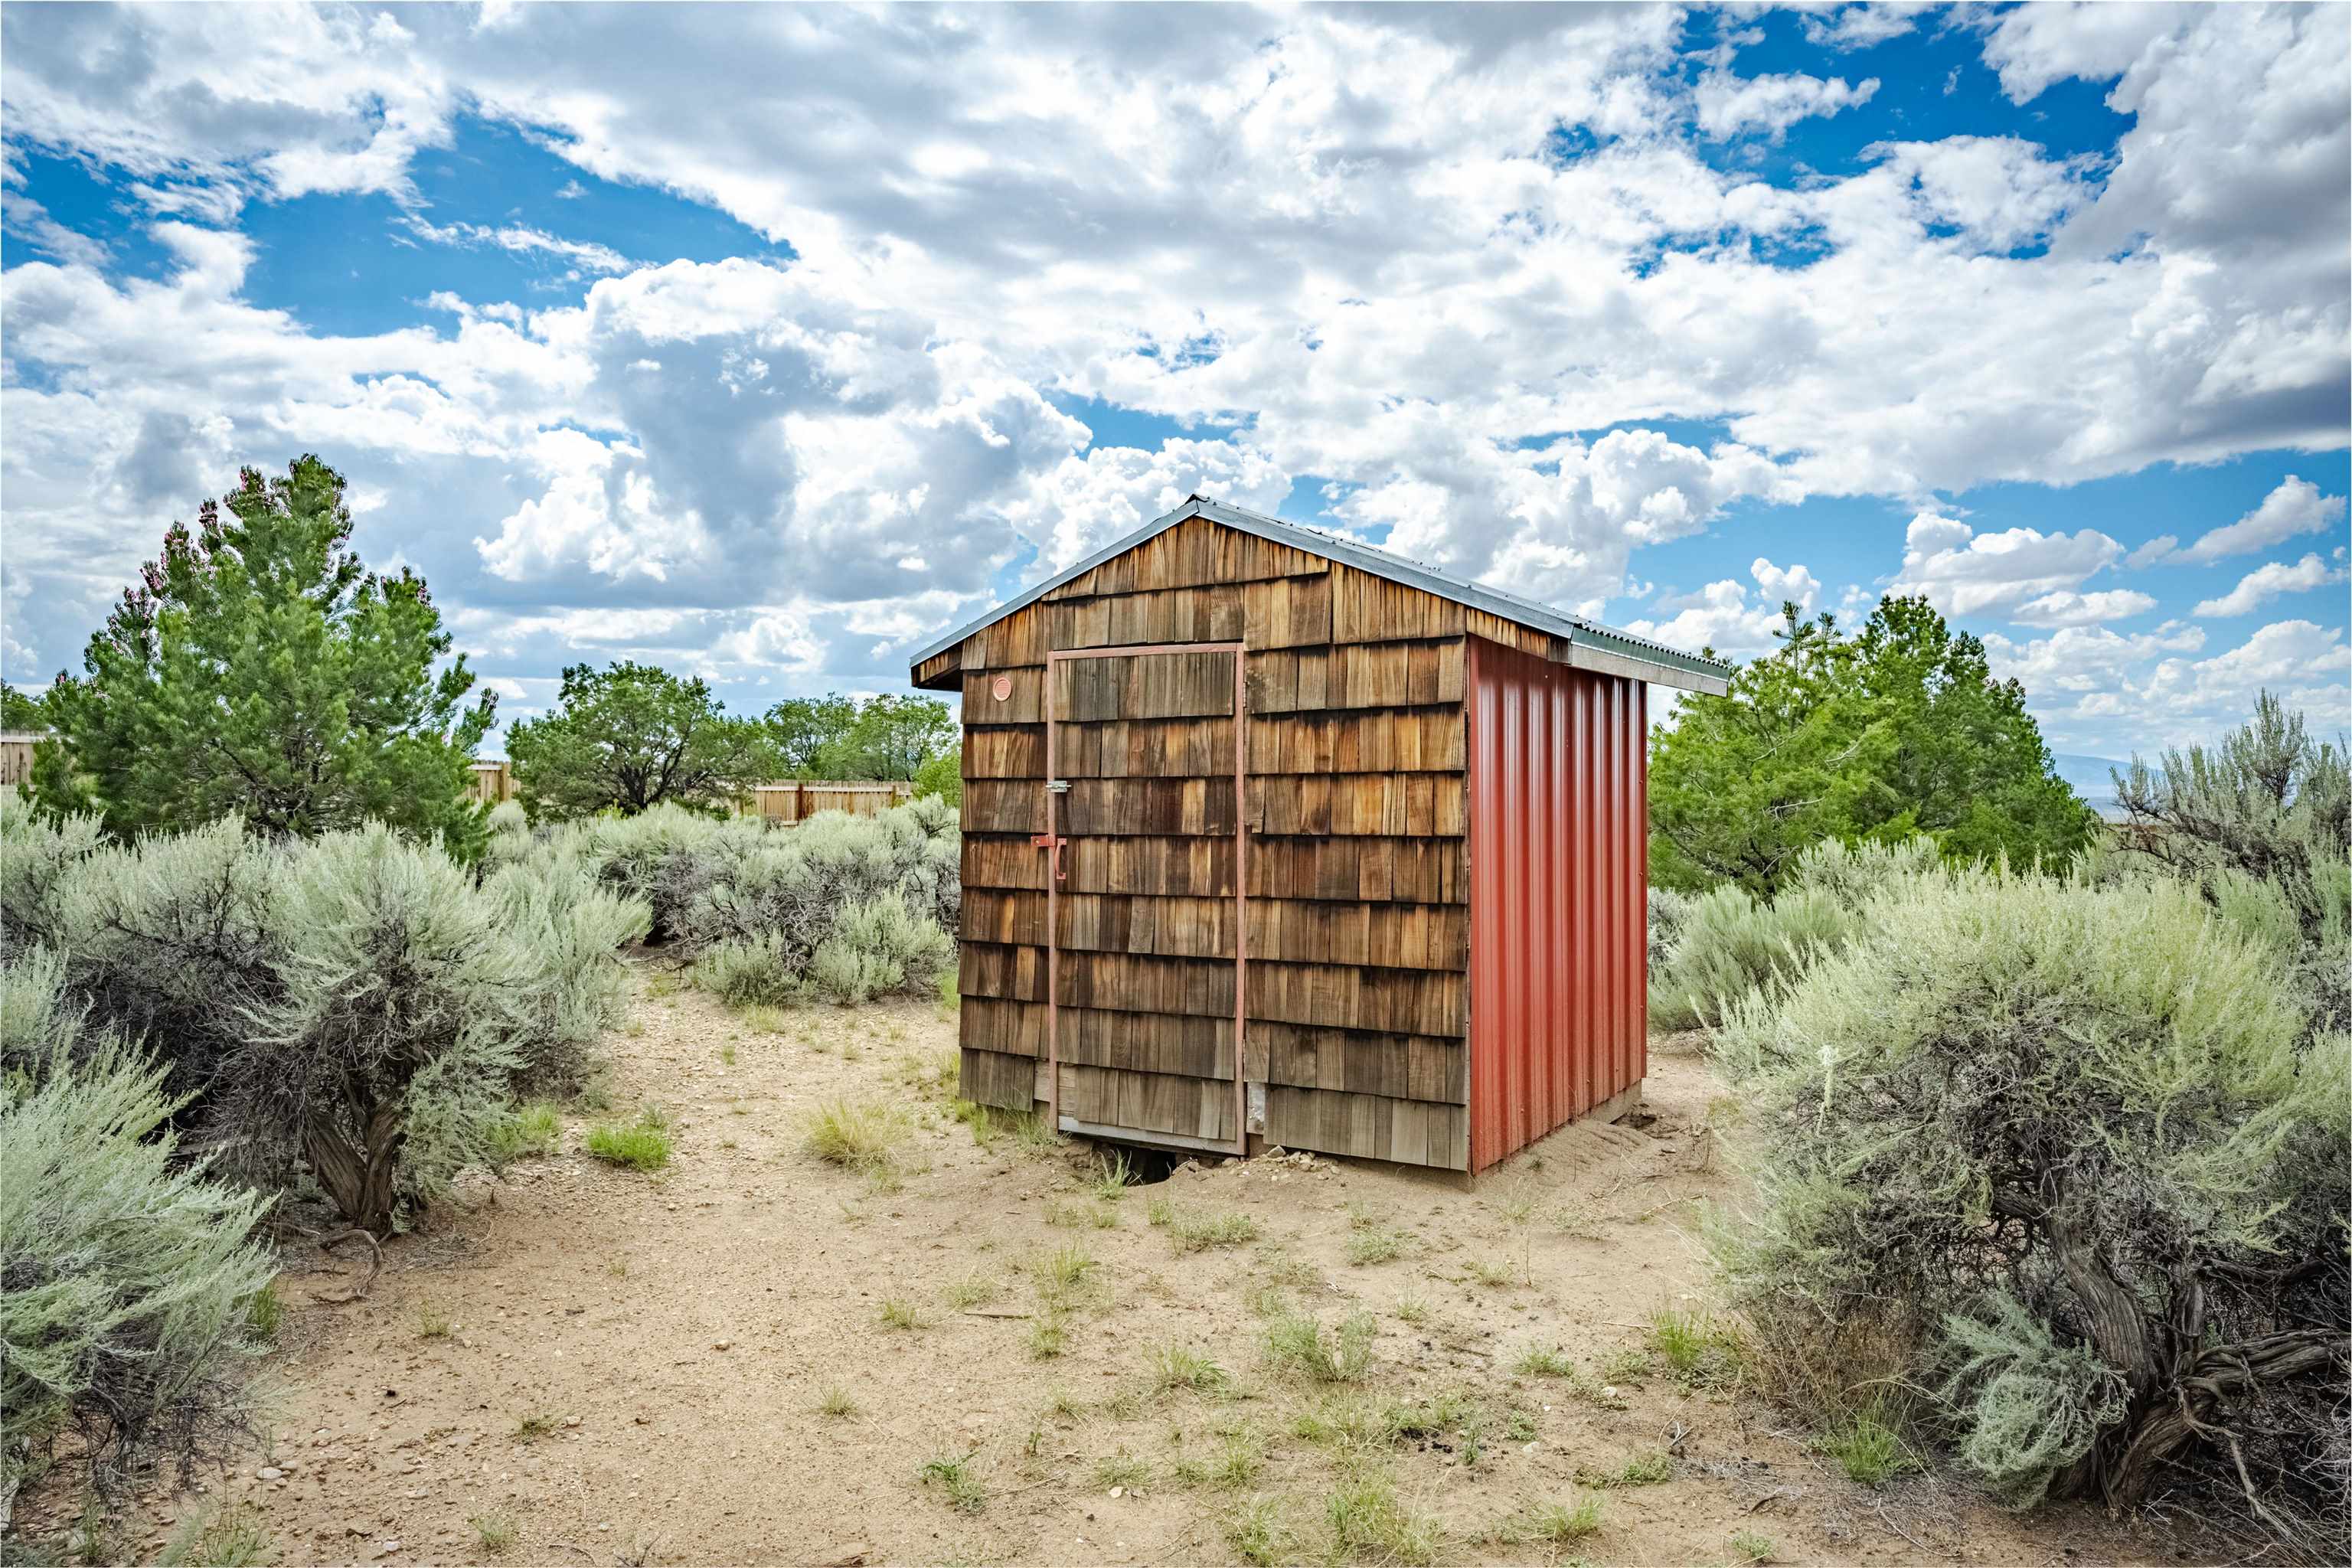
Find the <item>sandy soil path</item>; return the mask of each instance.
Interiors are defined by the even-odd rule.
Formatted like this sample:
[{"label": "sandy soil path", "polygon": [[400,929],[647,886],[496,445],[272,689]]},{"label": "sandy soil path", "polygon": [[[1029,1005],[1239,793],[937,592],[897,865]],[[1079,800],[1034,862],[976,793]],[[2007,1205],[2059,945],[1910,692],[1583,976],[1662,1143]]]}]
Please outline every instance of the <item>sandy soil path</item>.
[{"label": "sandy soil path", "polygon": [[[1654,1056],[1647,1129],[1567,1129],[1469,1192],[1395,1171],[1313,1159],[1191,1168],[1106,1202],[1088,1192],[1092,1149],[977,1142],[935,1086],[954,1025],[924,1004],[793,1013],[765,1032],[695,994],[675,992],[646,964],[629,1031],[614,1036],[615,1110],[658,1103],[674,1117],[676,1163],[648,1177],[587,1159],[575,1119],[557,1156],[527,1162],[388,1248],[386,1271],[364,1301],[323,1306],[336,1279],[289,1274],[278,1439],[215,1488],[258,1509],[287,1563],[455,1563],[492,1559],[531,1563],[1138,1563],[1363,1560],[1428,1549],[1440,1563],[1740,1563],[1759,1549],[1786,1563],[2090,1562],[2166,1557],[2168,1542],[2120,1535],[2082,1511],[2013,1520],[1931,1480],[1859,1488],[1754,1403],[1629,1373],[1655,1310],[1699,1305],[1705,1279],[1695,1211],[1729,1190],[1706,1123],[1718,1088],[1693,1055]],[[895,1100],[916,1119],[898,1183],[876,1183],[803,1152],[808,1112],[839,1096]],[[1269,1361],[1265,1324],[1286,1310],[1335,1327],[1356,1311],[1372,1315],[1369,1369],[1360,1381],[1322,1384]],[[1067,1292],[1060,1354],[1038,1358],[1043,1260],[1067,1247],[1092,1263]],[[1526,1539],[1541,1505],[1601,1499],[1599,1532],[1573,1541]],[[1186,1251],[1156,1201],[1187,1219],[1235,1215],[1255,1238]],[[153,1500],[131,1536],[149,1547],[198,1500]],[[1222,1387],[1160,1386],[1179,1351],[1215,1364]],[[1590,1484],[1664,1451],[1667,1479],[1642,1486]],[[1528,1350],[1560,1352],[1578,1379],[1521,1373]]]}]

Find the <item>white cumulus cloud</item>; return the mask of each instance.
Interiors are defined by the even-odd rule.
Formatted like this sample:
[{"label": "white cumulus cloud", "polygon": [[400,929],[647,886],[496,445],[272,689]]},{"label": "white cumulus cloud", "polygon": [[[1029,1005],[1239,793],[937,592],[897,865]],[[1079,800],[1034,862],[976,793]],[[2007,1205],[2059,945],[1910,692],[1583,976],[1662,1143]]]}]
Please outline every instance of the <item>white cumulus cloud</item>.
[{"label": "white cumulus cloud", "polygon": [[2272,598],[2285,593],[2305,591],[2345,580],[2346,573],[2342,566],[2332,566],[2315,553],[2307,553],[2294,563],[2269,563],[2246,574],[2227,595],[2200,602],[2193,612],[2200,616],[2231,616],[2249,614]]}]

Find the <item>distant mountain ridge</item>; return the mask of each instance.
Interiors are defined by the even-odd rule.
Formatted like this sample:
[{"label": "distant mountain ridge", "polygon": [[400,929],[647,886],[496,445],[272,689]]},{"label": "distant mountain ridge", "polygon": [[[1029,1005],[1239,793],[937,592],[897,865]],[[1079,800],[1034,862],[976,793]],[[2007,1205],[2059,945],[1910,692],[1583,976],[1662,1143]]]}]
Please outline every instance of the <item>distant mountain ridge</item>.
[{"label": "distant mountain ridge", "polygon": [[2053,771],[2104,817],[2117,817],[2122,815],[2116,802],[2110,770],[2128,774],[2130,764],[2127,761],[2090,755],[2053,753]]}]

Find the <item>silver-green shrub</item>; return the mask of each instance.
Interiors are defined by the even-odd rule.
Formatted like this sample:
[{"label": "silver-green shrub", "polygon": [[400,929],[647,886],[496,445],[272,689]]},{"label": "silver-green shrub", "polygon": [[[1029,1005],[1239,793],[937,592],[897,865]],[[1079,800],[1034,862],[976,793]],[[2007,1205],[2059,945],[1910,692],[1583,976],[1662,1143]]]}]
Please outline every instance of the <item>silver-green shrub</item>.
[{"label": "silver-green shrub", "polygon": [[651,921],[645,903],[594,883],[578,868],[543,857],[503,865],[485,877],[480,888],[505,938],[518,951],[527,978],[505,1008],[518,1058],[516,1087],[527,1095],[564,1094],[577,1089],[593,1072],[594,1047],[604,1031],[622,1021],[628,994],[626,971],[614,960],[614,950],[645,937]]},{"label": "silver-green shrub", "polygon": [[858,1004],[877,994],[900,993],[929,994],[955,956],[955,942],[929,916],[916,912],[903,895],[887,894],[843,909],[830,934],[817,947],[809,964],[809,984],[821,996],[845,1005]]},{"label": "silver-green shrub", "polygon": [[542,976],[523,944],[507,939],[499,904],[478,894],[467,869],[376,825],[316,839],[299,857],[271,915],[278,983],[273,995],[247,1005],[240,1025],[245,1040],[223,1066],[208,1112],[208,1131],[225,1140],[239,1170],[262,1181],[288,1169],[297,1156],[351,1223],[378,1231],[395,1226],[412,1205],[437,1194],[458,1167],[481,1156],[509,1101],[509,1083],[526,1066],[517,1021]]},{"label": "silver-green shrub", "polygon": [[709,948],[691,968],[693,984],[732,1005],[781,1005],[798,999],[801,990],[799,969],[782,939],[772,931],[747,939],[720,942]]},{"label": "silver-green shrub", "polygon": [[85,858],[64,884],[59,899],[62,926],[57,940],[68,953],[72,982],[105,1026],[129,1037],[144,1039],[168,1061],[174,1094],[198,1094],[208,1086],[225,1056],[241,1042],[241,1006],[275,993],[281,952],[274,913],[286,894],[290,858],[305,852],[297,847],[278,847],[255,839],[233,816],[180,834],[147,836],[128,846],[106,845]]},{"label": "silver-green shrub", "polygon": [[89,1002],[67,994],[63,955],[37,944],[0,960],[0,1094],[13,1087],[28,1088],[60,1061],[70,1061],[87,1040],[93,1046],[103,1042],[88,1032]]},{"label": "silver-green shrub", "polygon": [[1957,1458],[2006,1504],[2022,1509],[2042,1501],[2053,1478],[2085,1458],[2103,1433],[2127,1413],[2126,1379],[2082,1342],[2061,1343],[2047,1322],[2006,1291],[1994,1290],[1980,1314],[1948,1313],[1942,1326],[1942,1348],[1951,1366],[1938,1395],[1955,1415]]},{"label": "silver-green shrub", "polygon": [[163,1091],[164,1068],[108,1042],[81,1037],[82,1010],[64,991],[63,966],[53,958],[8,963],[6,1001],[37,1014],[55,1050],[47,1064],[0,1081],[0,1518],[20,1482],[55,1458],[57,1437],[76,1434],[68,1451],[101,1492],[156,1460],[188,1468],[253,1429],[244,1367],[253,1353],[248,1314],[276,1269],[250,1236],[266,1202],[211,1179],[203,1163],[184,1158],[167,1124],[175,1106]]},{"label": "silver-green shrub", "polygon": [[1782,892],[1762,901],[1729,882],[1683,901],[1663,942],[1655,921],[1659,890],[1654,890],[1649,1015],[1654,1026],[1671,1030],[1716,1026],[1729,1005],[1753,992],[1784,984],[1822,954],[1835,952],[1864,923],[1872,901],[1921,877],[1937,874],[1940,862],[1932,841],[1917,838],[1851,847],[1830,839],[1805,851]]},{"label": "silver-green shrub", "polygon": [[[104,843],[89,819],[44,820],[0,791],[0,900],[5,900],[8,1016],[0,1026],[0,1070],[24,1076],[58,1044],[55,1035],[138,1041],[166,1068],[175,1125],[224,1153],[224,1172],[271,1189],[311,1174],[353,1222],[381,1229],[486,1152],[486,1133],[515,1090],[541,1095],[575,1089],[590,1070],[595,1039],[622,1015],[627,981],[613,950],[646,934],[646,906],[596,882],[589,856],[538,843],[506,821],[494,840],[524,839],[530,853],[500,857],[480,881],[439,853],[376,826],[307,843],[265,844],[232,818],[124,846]],[[55,1008],[35,1005],[55,981]]]},{"label": "silver-green shrub", "polygon": [[2192,881],[2222,913],[2292,955],[2297,982],[2313,998],[2316,1028],[2352,1029],[2352,761],[2341,738],[2332,745],[2309,735],[2304,718],[2264,692],[2251,721],[2212,747],[2167,751],[2155,770],[2137,759],[2114,779],[2125,819],[2116,850],[2101,858],[2104,871],[2128,876],[2156,870]]},{"label": "silver-green shrub", "polygon": [[1646,935],[1648,964],[1653,973],[1663,969],[1674,952],[1693,900],[1689,894],[1675,889],[1654,887],[1648,889],[1646,910]]},{"label": "silver-green shrub", "polygon": [[1717,1225],[1717,1256],[1768,1357],[1797,1363],[1864,1338],[1896,1346],[1913,1386],[1940,1388],[1942,1416],[1963,1459],[2011,1500],[2086,1491],[2135,1501],[2171,1460],[2232,1475],[2223,1429],[2274,1476],[2324,1474],[2329,1419],[2347,1370],[2340,1276],[2352,1191],[2343,1153],[2352,1137],[2352,1041],[2310,1033],[2307,1004],[2274,948],[2214,911],[2195,887],[2169,878],[2113,883],[1961,869],[1905,878],[1872,900],[1843,947],[1724,1007],[1718,1058],[1768,1137],[1753,1148],[1754,1205]]},{"label": "silver-green shrub", "polygon": [[632,818],[600,818],[563,826],[548,836],[541,853],[583,866],[597,879],[647,902],[653,933],[694,960],[695,984],[739,1005],[815,998],[848,1001],[898,992],[929,994],[953,952],[952,931],[960,905],[958,813],[943,801],[925,797],[871,816],[823,812],[790,827],[772,828],[751,818],[717,819],[664,805]]},{"label": "silver-green shrub", "polygon": [[0,788],[0,957],[37,943],[59,949],[63,939],[61,900],[66,883],[102,841],[102,827],[95,816],[74,816],[58,819],[34,809],[16,788]]}]

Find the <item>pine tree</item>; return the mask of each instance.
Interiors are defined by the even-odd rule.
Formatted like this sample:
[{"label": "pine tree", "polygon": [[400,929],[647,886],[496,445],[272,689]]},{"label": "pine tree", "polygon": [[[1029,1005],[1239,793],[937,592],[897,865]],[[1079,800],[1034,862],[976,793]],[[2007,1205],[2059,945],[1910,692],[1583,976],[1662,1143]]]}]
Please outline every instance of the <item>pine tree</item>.
[{"label": "pine tree", "polygon": [[1857,636],[1844,636],[1830,614],[1809,619],[1787,605],[1779,649],[1736,670],[1727,696],[1685,695],[1672,723],[1653,731],[1650,764],[1652,880],[1661,886],[1697,891],[1730,880],[1762,897],[1779,890],[1804,850],[1827,839],[1889,841],[1928,834],[1947,854],[1977,859],[2004,853],[2019,866],[2064,859],[2089,841],[2095,815],[2053,771],[2051,756],[2017,682],[1992,680],[1981,642],[1952,630],[1923,597],[1883,600]]},{"label": "pine tree", "polygon": [[178,522],[85,649],[85,676],[61,675],[42,706],[56,736],[37,750],[32,793],[46,810],[97,812],[116,837],[190,826],[238,812],[257,832],[308,837],[378,819],[470,859],[484,838],[483,810],[465,796],[471,752],[492,721],[494,693],[466,702],[476,679],[461,655],[442,664],[452,645],[423,580],[404,569],[394,578],[369,574],[352,550],[343,478],[314,456],[302,456],[278,479],[248,468],[225,504],[205,501],[194,533]]}]

